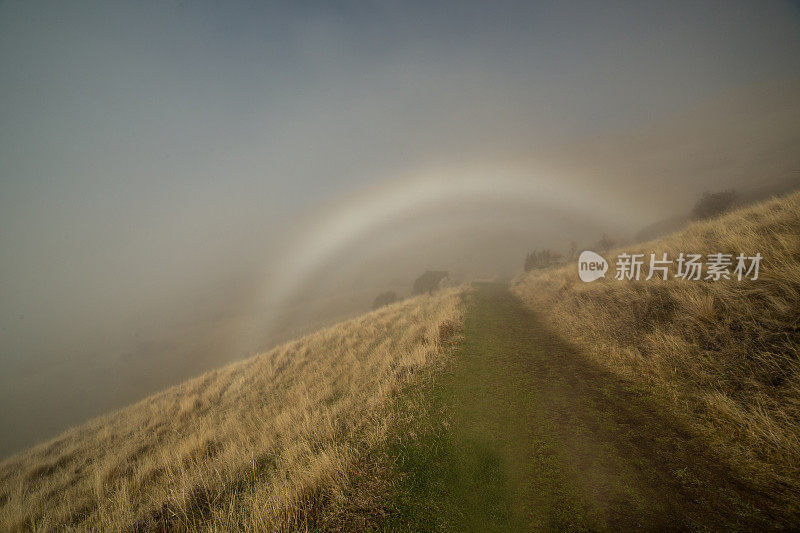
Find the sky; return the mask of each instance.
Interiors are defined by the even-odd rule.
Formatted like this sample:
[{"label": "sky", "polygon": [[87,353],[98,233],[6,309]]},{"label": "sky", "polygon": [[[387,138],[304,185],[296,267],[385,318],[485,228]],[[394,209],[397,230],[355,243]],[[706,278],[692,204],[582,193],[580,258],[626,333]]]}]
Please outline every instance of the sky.
[{"label": "sky", "polygon": [[294,331],[366,308],[380,289],[406,290],[424,269],[446,269],[463,276],[513,275],[529,248],[595,242],[604,231],[624,238],[646,225],[688,209],[701,191],[730,186],[742,189],[797,176],[800,113],[800,6],[795,2],[193,2],[50,2],[0,1],[0,456],[172,383],[257,350]]}]

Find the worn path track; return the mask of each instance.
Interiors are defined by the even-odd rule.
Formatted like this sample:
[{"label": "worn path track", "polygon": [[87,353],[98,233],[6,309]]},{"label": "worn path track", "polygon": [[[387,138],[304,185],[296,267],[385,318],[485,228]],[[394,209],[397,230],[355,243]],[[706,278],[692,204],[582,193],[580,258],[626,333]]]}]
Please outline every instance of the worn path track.
[{"label": "worn path track", "polygon": [[390,452],[399,481],[394,506],[397,511],[388,529],[468,531],[483,530],[506,531],[568,529],[642,530],[685,529],[772,529],[784,519],[768,515],[768,498],[739,483],[673,420],[661,412],[657,400],[642,390],[592,366],[571,347],[553,335],[503,285],[481,284],[469,296],[463,336],[453,362],[422,390],[427,403],[425,420],[402,429],[406,434]]}]

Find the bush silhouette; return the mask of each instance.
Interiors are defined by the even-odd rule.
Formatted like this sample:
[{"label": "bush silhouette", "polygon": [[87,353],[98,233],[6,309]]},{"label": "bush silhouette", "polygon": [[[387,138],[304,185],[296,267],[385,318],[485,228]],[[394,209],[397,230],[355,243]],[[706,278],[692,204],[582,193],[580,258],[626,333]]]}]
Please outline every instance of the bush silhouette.
[{"label": "bush silhouette", "polygon": [[387,292],[380,293],[375,299],[372,306],[373,309],[377,309],[386,305],[396,302],[398,299],[397,294],[393,291],[385,291]]},{"label": "bush silhouette", "polygon": [[694,220],[698,220],[705,219],[720,215],[735,206],[739,195],[733,189],[712,193],[705,192],[695,205],[690,216]]},{"label": "bush silhouette", "polygon": [[440,287],[441,282],[448,277],[449,273],[446,271],[427,271],[416,279],[413,284],[413,292],[416,294],[427,292],[431,294]]},{"label": "bush silhouette", "polygon": [[524,265],[525,273],[535,269],[541,269],[558,263],[562,257],[560,253],[554,252],[549,249],[537,250],[527,254]]}]

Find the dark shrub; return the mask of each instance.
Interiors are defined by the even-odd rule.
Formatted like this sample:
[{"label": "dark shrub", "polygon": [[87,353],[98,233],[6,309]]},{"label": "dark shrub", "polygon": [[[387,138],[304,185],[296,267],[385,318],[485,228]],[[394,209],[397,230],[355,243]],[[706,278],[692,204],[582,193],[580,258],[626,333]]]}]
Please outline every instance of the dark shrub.
[{"label": "dark shrub", "polygon": [[738,198],[737,193],[733,190],[727,190],[714,193],[705,192],[697,202],[692,210],[691,217],[694,220],[706,219],[720,215],[735,206]]},{"label": "dark shrub", "polygon": [[393,291],[385,291],[387,292],[380,293],[375,299],[372,306],[373,309],[377,309],[386,305],[392,304],[398,300],[397,294]]},{"label": "dark shrub", "polygon": [[448,271],[427,271],[415,280],[413,286],[413,292],[416,294],[427,292],[431,294],[440,287],[442,281],[448,277]]},{"label": "dark shrub", "polygon": [[527,254],[524,265],[525,273],[535,269],[541,269],[558,263],[562,258],[561,254],[552,251],[548,249],[545,249],[540,251],[536,250]]}]

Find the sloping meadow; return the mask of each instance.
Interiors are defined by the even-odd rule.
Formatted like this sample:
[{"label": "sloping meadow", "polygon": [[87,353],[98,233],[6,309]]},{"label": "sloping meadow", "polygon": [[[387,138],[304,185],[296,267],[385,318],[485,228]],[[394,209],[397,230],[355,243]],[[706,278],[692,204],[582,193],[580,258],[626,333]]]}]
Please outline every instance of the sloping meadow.
[{"label": "sloping meadow", "polygon": [[461,321],[461,290],[457,288],[400,302],[326,329],[251,358],[208,373],[121,410],[92,421],[0,464],[0,530],[98,529],[103,530],[283,530],[305,528],[323,506],[346,505],[348,481],[360,456],[385,438],[391,415],[387,408],[393,395],[423,367],[442,358]]},{"label": "sloping meadow", "polygon": [[[800,313],[800,192],[692,225],[670,236],[604,254],[611,264],[605,278],[586,284],[578,278],[576,260],[560,268],[524,274],[512,282],[512,291],[534,310],[541,313],[563,337],[575,343],[585,355],[607,369],[651,388],[663,401],[665,408],[681,417],[706,439],[713,451],[739,469],[747,479],[784,496],[789,505],[800,508]],[[666,282],[659,278],[635,280],[616,280],[614,259],[622,252],[651,254],[676,259],[681,252],[707,254],[725,253],[763,256],[758,279],[689,280],[675,279],[675,264]]]}]

